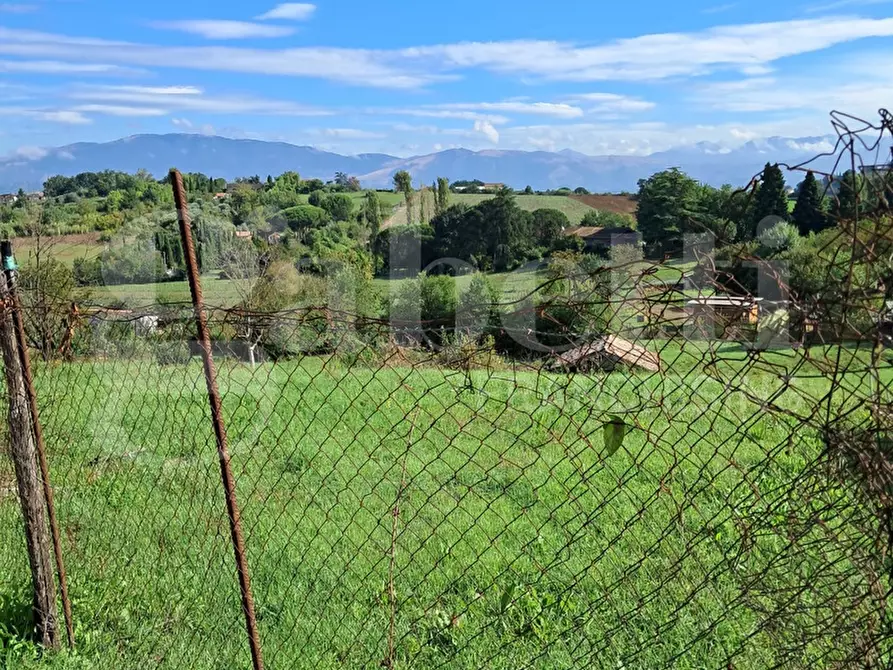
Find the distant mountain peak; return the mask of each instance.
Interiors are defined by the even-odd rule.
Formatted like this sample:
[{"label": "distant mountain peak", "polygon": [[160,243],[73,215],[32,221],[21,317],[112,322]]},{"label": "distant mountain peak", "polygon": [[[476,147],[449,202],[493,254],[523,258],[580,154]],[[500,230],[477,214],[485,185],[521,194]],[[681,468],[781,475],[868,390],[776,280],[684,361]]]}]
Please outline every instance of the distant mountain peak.
[{"label": "distant mountain peak", "polygon": [[833,148],[836,138],[827,136],[794,138],[775,137],[753,139],[734,149],[708,140],[644,156],[630,154],[590,156],[568,148],[557,152],[492,149],[477,151],[459,148],[404,158],[373,152],[347,156],[312,147],[250,139],[234,139],[196,133],[136,134],[106,143],[82,142],[55,148],[29,148],[0,161],[0,193],[14,192],[19,188],[38,191],[48,176],[109,169],[130,172],[145,169],[157,177],[164,175],[171,166],[229,179],[256,174],[275,175],[294,170],[306,178],[331,179],[337,171],[357,176],[366,188],[390,187],[395,171],[409,169],[415,183],[429,183],[441,176],[451,180],[470,179],[502,183],[522,190],[528,184],[537,189],[583,186],[593,192],[635,191],[638,180],[669,167],[679,167],[697,179],[718,186],[724,183],[745,184],[768,162],[801,163]]}]

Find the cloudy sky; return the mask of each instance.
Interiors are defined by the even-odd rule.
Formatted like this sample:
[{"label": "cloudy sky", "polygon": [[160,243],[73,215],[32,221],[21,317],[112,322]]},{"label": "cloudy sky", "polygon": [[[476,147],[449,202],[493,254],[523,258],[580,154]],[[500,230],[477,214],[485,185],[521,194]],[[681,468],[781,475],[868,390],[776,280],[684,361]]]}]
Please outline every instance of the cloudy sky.
[{"label": "cloudy sky", "polygon": [[828,112],[834,108],[875,118],[877,108],[893,104],[893,0],[788,0],[774,3],[703,0],[605,2],[586,0],[542,4],[528,0],[453,0],[447,3],[344,0],[281,4],[159,0],[149,3],[73,0],[0,2],[0,156],[82,141],[105,141],[140,133],[190,132],[287,141],[346,153],[381,152],[410,156],[458,146],[474,149],[571,149],[592,154],[645,154],[701,140],[733,147],[750,139],[777,135],[800,137],[829,133]]}]

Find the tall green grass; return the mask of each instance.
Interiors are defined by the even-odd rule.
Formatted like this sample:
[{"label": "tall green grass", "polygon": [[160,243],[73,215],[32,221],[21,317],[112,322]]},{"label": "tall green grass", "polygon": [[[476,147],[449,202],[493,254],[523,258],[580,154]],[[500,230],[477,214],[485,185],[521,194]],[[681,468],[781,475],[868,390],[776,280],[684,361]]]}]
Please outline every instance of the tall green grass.
[{"label": "tall green grass", "polygon": [[[833,386],[820,364],[789,351],[752,356],[733,345],[653,343],[664,355],[665,372],[563,375],[508,369],[467,373],[379,360],[369,367],[323,356],[256,367],[223,360],[219,374],[264,650],[269,668],[372,668],[387,659],[392,615],[395,668],[507,668],[767,668],[791,658],[786,650],[844,582],[855,592],[868,587],[853,576],[853,556],[842,555],[817,524],[792,542],[784,524],[804,513],[796,493],[823,447],[812,418]],[[26,638],[27,570],[14,497],[0,485],[0,666],[11,668],[247,668],[248,657],[201,364],[162,368],[148,360],[64,363],[38,369],[39,392],[72,591],[78,650],[42,656]],[[871,352],[844,352],[850,386],[829,398],[839,412],[861,413]],[[797,667],[831,667],[835,649],[853,642],[828,629],[797,651]],[[617,454],[606,456],[602,426],[615,414],[633,427]],[[843,489],[829,509],[840,537],[856,530],[846,525],[851,503]],[[10,481],[8,462],[0,459],[0,484]],[[836,361],[837,349],[815,350],[816,356]],[[759,532],[745,538],[748,519]],[[769,517],[778,527],[758,526]]]}]

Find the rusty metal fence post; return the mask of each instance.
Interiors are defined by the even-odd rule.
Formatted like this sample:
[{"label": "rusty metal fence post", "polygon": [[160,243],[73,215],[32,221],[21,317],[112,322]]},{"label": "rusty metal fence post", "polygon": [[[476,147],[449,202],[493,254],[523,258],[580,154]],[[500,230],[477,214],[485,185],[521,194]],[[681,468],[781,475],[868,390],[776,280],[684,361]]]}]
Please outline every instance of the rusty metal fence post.
[{"label": "rusty metal fence post", "polygon": [[6,239],[0,243],[0,255],[6,280],[6,287],[11,304],[18,354],[23,374],[25,390],[30,410],[33,433],[41,476],[43,492],[50,526],[54,554],[57,570],[68,644],[70,648],[74,647],[73,621],[65,567],[62,553],[59,527],[55,509],[54,498],[42,429],[39,417],[37,401],[24,326],[22,308],[17,289],[17,268],[11,242]]},{"label": "rusty metal fence post", "polygon": [[193,305],[199,345],[202,353],[205,377],[212,417],[220,466],[241,593],[242,606],[247,631],[254,670],[263,670],[263,662],[240,519],[240,511],[236,499],[235,482],[231,467],[227,441],[227,435],[222,414],[221,400],[216,380],[216,371],[212,353],[210,334],[204,309],[200,275],[191,228],[191,223],[186,195],[181,175],[177,169],[171,169],[170,178],[178,217],[180,233]]}]

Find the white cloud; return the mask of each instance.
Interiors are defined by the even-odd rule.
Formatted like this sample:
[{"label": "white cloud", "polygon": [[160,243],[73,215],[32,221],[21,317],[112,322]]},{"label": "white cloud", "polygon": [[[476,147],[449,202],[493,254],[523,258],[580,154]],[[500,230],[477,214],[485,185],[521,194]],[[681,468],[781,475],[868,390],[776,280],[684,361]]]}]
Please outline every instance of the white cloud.
[{"label": "white cloud", "polygon": [[80,38],[0,27],[0,54],[79,61],[89,59],[159,68],[189,69],[317,78],[364,86],[397,89],[417,88],[434,82],[450,80],[455,77],[390,64],[385,56],[394,52],[326,47],[311,47],[284,49],[267,49],[214,46],[159,46],[89,38]]},{"label": "white cloud", "polygon": [[813,13],[818,13],[832,11],[849,7],[864,7],[878,5],[889,4],[892,0],[838,0],[830,2],[807,7],[807,11]]},{"label": "white cloud", "polygon": [[534,76],[552,80],[579,81],[612,80],[658,80],[672,77],[702,75],[716,70],[771,63],[781,58],[817,51],[863,38],[893,36],[893,19],[826,17],[825,18],[722,26],[698,32],[655,34],[620,40],[596,46],[582,46],[571,43],[528,40],[497,42],[472,42],[403,49],[400,53],[403,58],[447,70],[480,68],[497,73]]},{"label": "white cloud", "polygon": [[385,114],[399,116],[408,116],[425,118],[455,119],[460,120],[483,121],[498,125],[508,123],[509,119],[505,116],[492,114],[482,114],[477,112],[464,110],[439,109],[417,108],[396,109],[380,108],[370,108],[365,111],[370,114]]},{"label": "white cloud", "polygon": [[631,113],[651,110],[656,106],[653,102],[634,97],[610,93],[587,93],[571,96],[567,99],[580,102],[596,103],[594,107],[587,110],[592,113],[621,113],[626,112]]},{"label": "white cloud", "polygon": [[823,116],[832,109],[839,109],[848,113],[875,117],[878,108],[889,105],[889,92],[893,87],[892,60],[888,57],[886,61],[879,60],[871,71],[859,72],[858,67],[842,64],[811,75],[754,77],[737,80],[711,83],[700,86],[693,95],[695,103],[710,109],[731,112],[761,113],[774,112],[811,111]]},{"label": "white cloud", "polygon": [[186,129],[190,129],[194,126],[191,121],[185,118],[172,118],[171,121],[172,124],[177,127]]},{"label": "white cloud", "polygon": [[203,89],[193,86],[145,86],[123,85],[106,85],[92,87],[88,90],[97,91],[107,91],[110,95],[117,93],[137,95],[156,96],[198,96],[204,93]]},{"label": "white cloud", "polygon": [[497,112],[549,116],[559,118],[575,118],[583,116],[583,110],[578,107],[563,103],[507,101],[503,102],[451,103],[432,106],[431,109],[446,110]]},{"label": "white cloud", "polygon": [[[803,54],[866,38],[893,36],[893,19],[833,17],[724,26],[688,33],[652,34],[594,45],[532,40],[457,43],[389,50],[314,47],[271,49],[212,46],[169,46],[140,44],[0,28],[0,53],[39,58],[77,61],[85,60],[137,65],[321,78],[359,85],[395,88],[414,88],[455,77],[458,71],[476,69],[533,80],[595,81],[600,80],[649,81],[766,66],[782,58]],[[243,22],[211,22],[176,22],[207,34],[233,36],[262,29],[288,30],[292,28]]]},{"label": "white cloud", "polygon": [[19,158],[23,158],[27,160],[38,160],[46,156],[49,152],[44,148],[36,146],[21,146],[13,151],[13,157]]},{"label": "white cloud", "polygon": [[23,14],[33,12],[37,10],[37,6],[30,4],[6,3],[0,3],[0,13]]},{"label": "white cloud", "polygon": [[184,110],[223,114],[257,114],[285,116],[299,116],[314,117],[331,115],[330,111],[289,101],[266,99],[252,95],[234,96],[220,96],[206,95],[201,89],[189,86],[147,87],[139,86],[94,86],[78,88],[69,92],[69,97],[78,100],[86,100],[106,104],[112,103],[133,106],[160,107],[170,111]]},{"label": "white cloud", "polygon": [[484,135],[491,143],[495,144],[499,143],[500,135],[496,128],[492,124],[487,121],[476,121],[474,125],[474,130]]},{"label": "white cloud", "polygon": [[210,124],[204,124],[199,128],[199,132],[204,135],[216,135],[216,130],[214,126]]},{"label": "white cloud", "polygon": [[242,21],[214,20],[187,20],[154,22],[150,24],[156,28],[179,31],[197,35],[210,39],[223,40],[229,39],[264,38],[271,38],[289,36],[295,32],[293,28]]},{"label": "white cloud", "polygon": [[812,116],[792,116],[784,119],[751,123],[696,124],[692,123],[672,124],[650,123],[635,124],[617,123],[581,123],[546,125],[513,126],[500,129],[500,148],[507,149],[560,151],[569,148],[591,155],[646,155],[682,146],[690,146],[704,141],[718,144],[724,150],[738,147],[750,140],[774,136],[795,137],[826,134],[832,130],[826,117]]},{"label": "white cloud", "polygon": [[702,13],[707,14],[714,14],[726,12],[731,10],[737,7],[741,3],[734,2],[736,3],[729,3],[706,8],[707,9],[702,10]]},{"label": "white cloud", "polygon": [[117,105],[95,104],[86,104],[73,107],[72,111],[78,112],[95,113],[114,116],[129,117],[142,117],[163,116],[169,113],[167,110],[156,108]]},{"label": "white cloud", "polygon": [[90,63],[73,63],[49,60],[27,61],[6,61],[0,61],[0,72],[19,73],[54,74],[112,74],[121,75],[146,73],[145,70],[110,64]]},{"label": "white cloud", "polygon": [[814,142],[805,141],[787,140],[786,145],[793,150],[818,154],[833,151],[835,145],[826,140]]},{"label": "white cloud", "polygon": [[308,3],[285,3],[278,5],[265,13],[255,17],[258,20],[305,20],[310,18],[316,10],[316,6]]},{"label": "white cloud", "polygon": [[320,129],[314,133],[327,137],[346,139],[381,139],[387,137],[385,134],[360,129],[348,128],[327,128]]},{"label": "white cloud", "polygon": [[0,107],[0,117],[5,116],[17,116],[35,119],[41,121],[54,122],[70,124],[84,124],[91,123],[91,120],[79,112],[72,110],[36,109],[24,107]]},{"label": "white cloud", "polygon": [[48,121],[76,125],[88,124],[93,122],[78,111],[70,110],[57,110],[55,111],[35,112],[34,115],[36,119]]}]

